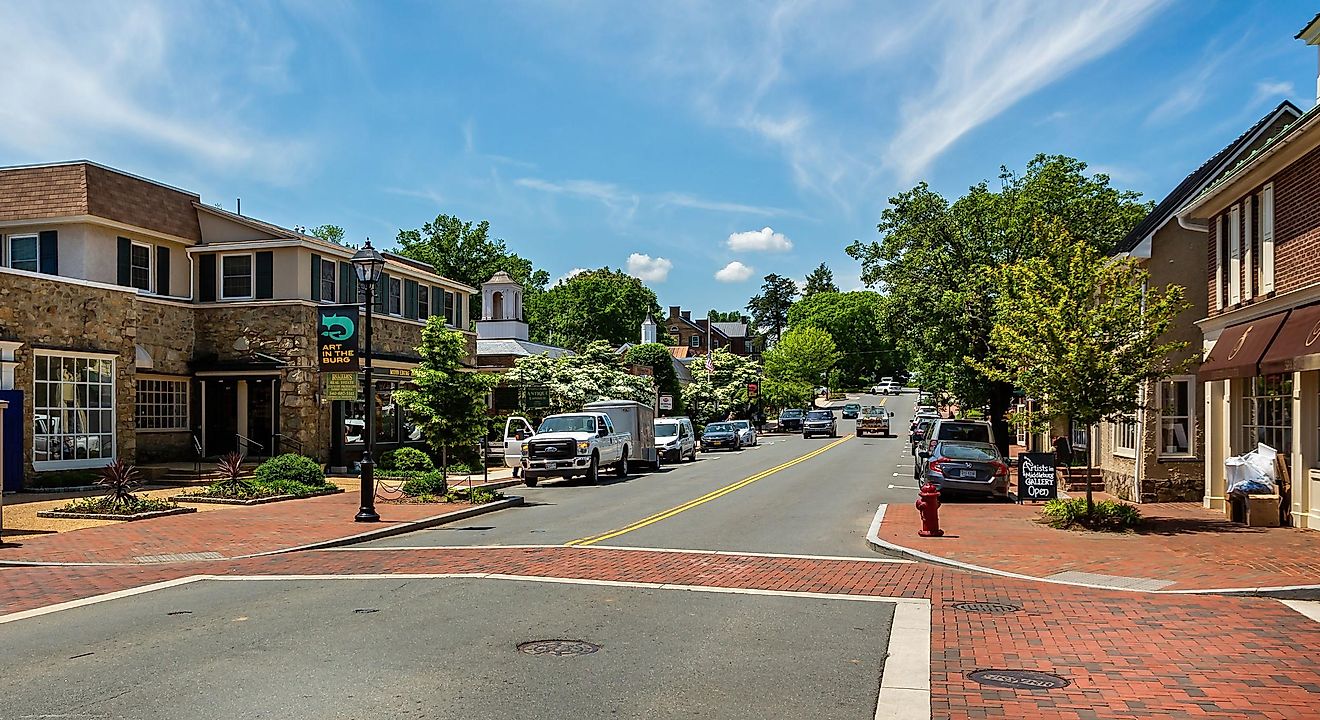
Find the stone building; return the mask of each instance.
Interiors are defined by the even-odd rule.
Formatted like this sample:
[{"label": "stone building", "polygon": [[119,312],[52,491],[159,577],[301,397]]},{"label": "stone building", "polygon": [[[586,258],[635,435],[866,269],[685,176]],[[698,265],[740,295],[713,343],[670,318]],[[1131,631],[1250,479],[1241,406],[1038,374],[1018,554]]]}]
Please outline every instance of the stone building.
[{"label": "stone building", "polygon": [[[364,403],[323,399],[324,380],[316,365],[316,307],[326,303],[360,303],[349,248],[201,203],[198,195],[86,161],[0,169],[0,399],[11,400],[2,427],[22,444],[7,444],[4,488],[14,489],[35,472],[99,467],[116,457],[138,464],[216,456],[237,449],[259,456],[294,450],[334,465],[350,464],[363,445]],[[386,252],[387,264],[374,301],[374,363],[378,369],[377,441],[384,450],[414,437],[411,423],[391,400],[393,391],[410,377],[424,319],[437,314],[466,332],[471,288],[436,275],[429,267]],[[469,333],[471,352],[475,359],[475,335]]]},{"label": "stone building", "polygon": [[1184,178],[1117,247],[1118,254],[1136,259],[1150,274],[1150,287],[1180,286],[1187,289],[1185,295],[1188,306],[1162,340],[1187,343],[1187,349],[1168,359],[1182,369],[1165,381],[1142,388],[1138,411],[1122,421],[1102,423],[1096,434],[1096,461],[1107,491],[1125,499],[1142,502],[1199,501],[1203,495],[1202,417],[1198,409],[1199,394],[1196,374],[1201,352],[1201,331],[1195,322],[1207,315],[1207,295],[1202,289],[1207,238],[1206,227],[1178,222],[1176,211],[1294,122],[1302,112],[1290,102],[1280,103],[1233,141]]}]

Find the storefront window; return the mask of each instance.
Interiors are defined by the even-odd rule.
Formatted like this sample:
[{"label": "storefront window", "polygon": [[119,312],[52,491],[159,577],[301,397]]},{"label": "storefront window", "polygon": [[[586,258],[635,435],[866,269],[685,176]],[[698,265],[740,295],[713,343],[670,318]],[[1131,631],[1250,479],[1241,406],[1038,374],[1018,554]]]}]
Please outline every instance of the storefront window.
[{"label": "storefront window", "polygon": [[37,353],[34,358],[34,464],[47,468],[100,467],[114,456],[115,409],[114,364],[112,359]]},{"label": "storefront window", "polygon": [[[420,439],[420,431],[413,427],[412,423],[403,417],[404,413],[394,400],[394,393],[401,385],[397,382],[379,380],[374,383],[375,393],[375,439],[377,443],[391,444],[400,442],[402,424],[403,438],[410,441],[415,434]],[[346,402],[344,413],[343,440],[346,445],[360,444],[364,443],[366,413],[365,402]]]},{"label": "storefront window", "polygon": [[389,382],[377,382],[376,387],[376,412],[375,427],[377,443],[397,443],[399,438],[399,410],[393,399],[394,391],[397,387],[397,383]]},{"label": "storefront window", "polygon": [[1242,445],[1239,452],[1248,452],[1255,449],[1257,443],[1263,443],[1285,454],[1291,453],[1292,429],[1292,407],[1293,375],[1288,373],[1253,377],[1245,381],[1245,390],[1242,402]]}]

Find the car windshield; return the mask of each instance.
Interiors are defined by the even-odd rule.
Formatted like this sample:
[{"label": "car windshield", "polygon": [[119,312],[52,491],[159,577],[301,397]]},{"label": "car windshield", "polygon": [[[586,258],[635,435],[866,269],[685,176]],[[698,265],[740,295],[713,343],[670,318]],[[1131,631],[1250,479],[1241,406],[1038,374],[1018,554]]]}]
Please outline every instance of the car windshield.
[{"label": "car windshield", "polygon": [[939,445],[936,454],[951,459],[984,462],[999,460],[999,455],[994,446],[986,444],[973,444],[944,442]]},{"label": "car windshield", "polygon": [[538,432],[542,433],[565,432],[582,432],[591,433],[595,432],[596,427],[594,418],[590,416],[561,416],[546,418],[540,426]]},{"label": "car windshield", "polygon": [[990,443],[990,437],[989,426],[978,423],[942,423],[939,428],[938,440],[950,440],[981,443]]},{"label": "car windshield", "polygon": [[844,407],[845,410],[860,410],[860,404],[853,404],[845,404]]},{"label": "car windshield", "polygon": [[807,416],[807,420],[828,420],[833,417],[832,413],[828,411],[810,411]]},{"label": "car windshield", "polygon": [[863,416],[871,417],[874,416],[884,416],[885,412],[882,408],[874,406],[864,408],[861,412]]},{"label": "car windshield", "polygon": [[678,435],[678,425],[675,423],[657,423],[655,426],[655,437],[672,437]]},{"label": "car windshield", "polygon": [[736,420],[733,424],[741,429],[748,429],[752,426],[749,420]]},{"label": "car windshield", "polygon": [[725,423],[714,423],[706,427],[705,434],[727,432],[734,432],[734,425],[730,423]]},{"label": "car windshield", "polygon": [[792,419],[801,418],[803,414],[801,410],[792,409],[790,410],[784,410],[780,415],[781,418],[785,418]]}]

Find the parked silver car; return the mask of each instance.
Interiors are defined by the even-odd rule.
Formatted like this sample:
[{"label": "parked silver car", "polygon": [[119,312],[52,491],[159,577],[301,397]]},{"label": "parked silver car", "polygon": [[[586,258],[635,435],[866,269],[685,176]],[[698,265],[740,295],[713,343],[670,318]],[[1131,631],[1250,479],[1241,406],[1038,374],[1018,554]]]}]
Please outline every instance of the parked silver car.
[{"label": "parked silver car", "polygon": [[740,440],[743,446],[757,446],[759,442],[756,430],[752,425],[750,420],[737,420],[731,421],[738,430]]},{"label": "parked silver car", "polygon": [[947,491],[972,493],[994,497],[1007,497],[1009,486],[1009,468],[995,445],[988,443],[942,440],[936,440],[931,449],[919,452],[919,466],[921,470],[921,481],[933,484],[943,493]]}]

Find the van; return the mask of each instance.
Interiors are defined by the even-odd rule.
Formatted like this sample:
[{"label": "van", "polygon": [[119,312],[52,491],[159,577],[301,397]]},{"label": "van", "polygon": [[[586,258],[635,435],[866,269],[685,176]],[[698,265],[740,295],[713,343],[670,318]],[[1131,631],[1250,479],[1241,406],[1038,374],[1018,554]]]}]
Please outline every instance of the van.
[{"label": "van", "polygon": [[675,462],[696,460],[696,445],[693,425],[688,417],[668,417],[654,419],[655,441],[657,452],[661,460]]}]

